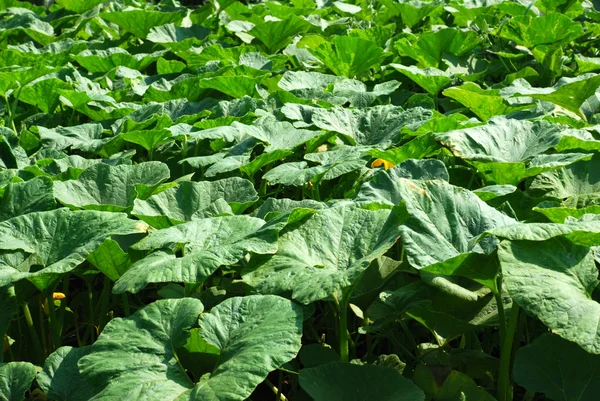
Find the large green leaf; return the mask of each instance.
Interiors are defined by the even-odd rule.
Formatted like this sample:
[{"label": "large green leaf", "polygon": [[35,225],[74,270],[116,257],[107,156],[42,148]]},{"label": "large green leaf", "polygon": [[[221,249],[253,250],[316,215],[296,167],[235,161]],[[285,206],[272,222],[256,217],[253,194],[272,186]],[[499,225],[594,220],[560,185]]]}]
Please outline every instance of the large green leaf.
[{"label": "large green leaf", "polygon": [[444,164],[438,160],[415,160],[411,159],[405,161],[390,169],[376,172],[368,181],[362,184],[355,200],[359,203],[369,203],[374,202],[394,206],[399,204],[402,200],[402,194],[399,189],[402,184],[399,179],[406,178],[416,180],[431,180],[438,179],[448,181],[449,179],[448,172]]},{"label": "large green leaf", "polygon": [[[259,218],[244,216],[226,216],[194,220],[190,222],[154,232],[133,246],[136,250],[160,250],[133,264],[116,283],[113,289],[113,293],[137,292],[150,283],[165,282],[203,283],[220,266],[234,264],[248,253],[271,254],[277,250],[277,227],[267,226],[261,230],[265,222]],[[183,246],[183,257],[176,258],[173,252]]]},{"label": "large green leaf", "polygon": [[[217,347],[220,351],[219,359],[212,372],[202,377],[198,384],[194,384],[186,374],[177,357],[176,350],[184,345],[189,335],[187,331],[194,326],[203,308],[199,300],[189,298],[164,300],[158,301],[137,312],[128,319],[117,318],[109,322],[87,356],[80,359],[78,365],[82,376],[101,391],[92,400],[114,400],[124,398],[163,401],[168,400],[241,401],[247,398],[268,373],[292,359],[299,350],[302,330],[302,309],[290,301],[274,296],[249,296],[241,298],[230,298],[199,318],[200,332],[196,331],[191,335],[201,335],[208,343]],[[121,341],[127,335],[128,342]]]},{"label": "large green leaf", "polygon": [[330,180],[334,179],[340,176],[360,169],[364,167],[369,157],[359,147],[348,147],[330,151],[313,153],[309,153],[304,156],[306,160],[318,163],[318,165],[310,166],[306,161],[285,163],[273,168],[263,175],[263,178],[272,184],[278,184],[299,186],[311,182],[316,182]]},{"label": "large green leaf", "polygon": [[492,237],[488,237],[482,242],[474,243],[474,239],[488,230],[498,227],[515,224],[516,221],[484,203],[478,196],[467,190],[440,180],[420,181],[399,178],[397,182],[398,188],[398,198],[403,200],[400,206],[403,211],[403,221],[400,232],[404,247],[409,263],[415,267],[431,273],[446,275],[459,275],[468,277],[494,289],[496,266],[492,263],[482,264],[482,260],[492,259],[485,257],[495,250],[498,241]]},{"label": "large green leaf", "polygon": [[367,399],[374,399],[384,401],[417,401],[425,399],[425,395],[416,385],[406,378],[396,369],[389,367],[374,365],[360,365],[334,362],[302,370],[299,378],[301,387],[316,401],[361,401]]},{"label": "large green leaf", "polygon": [[87,401],[95,395],[93,387],[84,380],[79,371],[77,364],[80,359],[91,352],[91,347],[75,348],[69,346],[65,346],[58,349],[47,358],[44,365],[43,371],[38,374],[36,378],[37,383],[47,396],[53,400],[58,401]]},{"label": "large green leaf", "polygon": [[[536,99],[551,102],[579,116],[585,120],[591,117],[598,105],[598,101],[595,94],[600,85],[600,75],[589,74],[593,76],[581,76],[571,81],[568,80],[555,86],[554,90],[546,91],[541,91],[543,93],[535,93],[539,90],[527,91],[517,91],[517,95],[521,94]],[[590,110],[584,110],[584,107],[592,96],[594,100]]]},{"label": "large green leaf", "polygon": [[564,222],[566,217],[572,217],[579,218],[588,213],[600,214],[600,166],[600,159],[595,157],[590,160],[577,162],[563,168],[543,173],[535,177],[529,186],[529,191],[536,196],[542,196],[555,200],[541,203],[533,209],[543,214],[552,221],[558,223]]},{"label": "large green leaf", "polygon": [[462,85],[449,88],[443,91],[443,95],[453,99],[460,103],[468,109],[479,118],[484,121],[488,120],[494,116],[505,115],[525,109],[531,108],[532,104],[516,105],[510,104],[507,100],[502,97],[499,89],[484,90],[476,84],[471,82],[467,82]]},{"label": "large green leaf", "polygon": [[278,368],[295,357],[301,345],[303,315],[301,307],[286,299],[270,295],[250,295],[250,296],[230,298],[213,308],[210,313],[202,314],[199,320],[201,335],[208,343],[217,347],[220,351],[219,359],[212,373],[204,375],[192,393],[191,399],[198,401],[242,401],[248,398],[255,387],[265,379],[268,373]]},{"label": "large green leaf", "polygon": [[88,168],[75,180],[60,182],[55,182],[55,196],[63,204],[75,208],[112,211],[123,211],[133,206],[134,200],[138,194],[135,186],[157,186],[170,176],[169,168],[165,164],[158,162],[147,162],[135,165],[124,165],[112,166],[102,163],[94,165]]},{"label": "large green leaf", "polygon": [[484,125],[457,130],[437,135],[437,139],[457,156],[469,161],[492,183],[499,184],[517,184],[524,179],[552,169],[556,169],[592,155],[577,153],[545,154],[559,144],[563,136],[563,132],[559,126],[543,121],[532,122],[498,117],[493,119]]},{"label": "large green leaf", "polygon": [[103,129],[101,124],[82,124],[71,127],[61,127],[50,129],[39,126],[37,127],[43,146],[47,148],[55,148],[58,150],[64,150],[70,148],[76,150],[81,150],[85,152],[94,152],[99,151],[107,140],[102,138]]},{"label": "large green leaf", "polygon": [[133,10],[121,11],[102,12],[100,15],[103,19],[114,23],[125,30],[132,33],[140,39],[145,39],[148,34],[153,27],[164,25],[170,23],[180,23],[187,13],[181,11],[173,12],[149,11],[150,10],[131,9]]},{"label": "large green leaf", "polygon": [[315,109],[312,114],[312,122],[318,127],[325,130],[337,132],[346,136],[355,144],[377,146],[384,149],[400,141],[400,130],[404,127],[416,129],[433,115],[432,111],[420,108],[405,110],[399,106],[387,105],[360,109],[350,109],[339,107],[328,109]]},{"label": "large green leaf", "polygon": [[80,65],[91,73],[104,73],[121,66],[141,71],[157,60],[164,54],[164,51],[155,52],[150,54],[131,54],[123,48],[116,47],[103,50],[86,50],[72,57]]},{"label": "large green leaf", "polygon": [[372,42],[361,38],[344,36],[337,36],[333,39],[333,43],[329,42],[324,42],[311,52],[318,58],[336,75],[351,78],[358,76],[379,65],[383,59],[384,55],[383,50]]},{"label": "large green leaf", "polygon": [[503,241],[499,247],[498,254],[503,274],[503,283],[514,302],[518,303],[526,312],[536,316],[556,334],[568,340],[576,343],[588,352],[600,355],[600,329],[597,324],[600,317],[600,304],[591,298],[592,292],[598,284],[598,271],[589,248],[576,245],[563,238],[555,238],[541,242],[517,241]]},{"label": "large green leaf", "polygon": [[85,12],[104,2],[103,0],[58,0],[55,2],[62,7],[66,9],[80,14]]},{"label": "large green leaf", "polygon": [[373,260],[382,255],[394,244],[398,236],[398,216],[388,210],[364,210],[352,205],[319,210],[304,222],[296,224],[286,230],[279,239],[277,252],[274,256],[259,260],[243,271],[243,279],[261,293],[273,293],[278,294],[292,292],[292,297],[300,302],[306,304],[335,295],[339,297],[342,291],[352,286],[359,278]]},{"label": "large green leaf", "polygon": [[85,260],[86,256],[102,243],[106,238],[112,235],[125,235],[145,232],[148,227],[145,223],[128,219],[125,214],[90,211],[70,211],[65,208],[52,211],[37,212],[15,217],[0,223],[0,250],[21,250],[34,256],[43,268],[34,272],[20,271],[18,266],[0,265],[0,281],[2,285],[25,278],[31,281],[41,289],[45,289],[60,275],[72,270]]},{"label": "large green leaf", "polygon": [[559,13],[551,13],[539,17],[530,15],[517,16],[508,20],[506,24],[500,25],[498,30],[497,35],[503,38],[515,41],[518,44],[532,49],[541,45],[549,45],[557,43],[566,43],[575,39],[584,34],[581,24]]},{"label": "large green leaf", "polygon": [[195,325],[204,307],[199,300],[191,298],[160,300],[137,312],[128,318],[115,318],[108,323],[97,340],[92,346],[89,354],[80,358],[77,363],[81,376],[99,393],[91,400],[106,401],[122,399],[141,399],[161,401],[172,400],[193,400],[189,395],[194,385],[178,362],[176,352],[178,348],[184,345],[188,336],[187,331]]},{"label": "large green leaf", "polygon": [[514,365],[514,377],[516,382],[523,387],[532,392],[544,393],[549,399],[557,401],[591,401],[595,400],[600,389],[600,381],[598,381],[598,371],[600,371],[600,356],[587,353],[578,346],[557,336],[545,334],[538,338],[532,343],[520,349],[516,355]]},{"label": "large green leaf", "polygon": [[390,66],[406,76],[433,96],[437,96],[440,91],[451,84],[453,80],[452,74],[446,72],[438,69],[430,67],[423,69],[421,69],[415,66],[406,66],[399,64],[390,64]]},{"label": "large green leaf", "polygon": [[23,401],[24,399],[25,393],[30,387],[36,374],[36,370],[35,366],[27,362],[11,362],[7,364],[0,364],[0,401]]},{"label": "large green leaf", "polygon": [[22,215],[33,212],[52,210],[56,207],[56,203],[54,199],[52,182],[49,178],[43,177],[38,177],[24,182],[10,183],[4,187],[3,193],[0,197],[0,222],[20,215]]},{"label": "large green leaf", "polygon": [[[163,228],[200,218],[209,217],[213,215],[222,213],[228,210],[235,213],[241,213],[259,198],[251,181],[236,177],[215,181],[183,182],[176,187],[165,190],[145,200],[136,199],[131,213],[156,228]],[[221,204],[224,200],[225,205]]]},{"label": "large green leaf", "polygon": [[290,18],[284,20],[274,21],[265,21],[254,26],[248,33],[262,42],[270,52],[276,52],[289,44],[292,40],[294,35],[300,35],[307,31],[311,25],[305,20],[295,16],[291,16]]},{"label": "large green leaf", "polygon": [[423,67],[443,68],[442,59],[444,54],[451,54],[455,56],[463,56],[477,46],[481,40],[475,32],[471,31],[465,31],[454,28],[447,28],[432,32],[428,32],[424,33],[414,42],[405,38],[398,40],[394,45],[401,55],[405,55],[414,59]]}]

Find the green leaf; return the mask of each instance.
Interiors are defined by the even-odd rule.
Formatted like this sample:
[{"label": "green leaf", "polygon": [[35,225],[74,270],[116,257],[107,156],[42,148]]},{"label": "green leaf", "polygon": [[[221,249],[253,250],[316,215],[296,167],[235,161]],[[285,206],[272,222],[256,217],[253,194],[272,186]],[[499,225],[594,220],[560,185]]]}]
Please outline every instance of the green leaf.
[{"label": "green leaf", "polygon": [[7,364],[0,364],[0,401],[23,401],[24,399],[25,393],[30,387],[36,374],[36,370],[35,366],[27,362],[11,362]]},{"label": "green leaf", "polygon": [[154,149],[163,144],[176,140],[174,135],[169,129],[152,129],[150,130],[140,130],[132,131],[120,134],[119,137],[120,138],[127,142],[138,144],[148,151],[151,156]]},{"label": "green leaf", "polygon": [[307,31],[311,26],[306,20],[292,15],[291,17],[280,21],[266,21],[255,25],[248,33],[262,42],[267,48],[269,52],[274,53],[288,45],[292,40],[295,35],[301,35]]},{"label": "green leaf", "polygon": [[419,136],[398,147],[389,149],[384,151],[377,149],[370,150],[368,153],[373,156],[387,161],[393,164],[399,164],[410,159],[423,159],[438,153],[441,147],[435,138],[436,133],[430,132]]},{"label": "green leaf", "polygon": [[555,238],[543,242],[515,241],[503,241],[498,248],[498,257],[502,268],[504,285],[512,299],[528,313],[537,317],[556,334],[567,340],[575,342],[589,353],[600,354],[600,330],[597,323],[600,318],[600,305],[592,299],[591,294],[598,284],[598,271],[589,248],[576,245],[564,238]]},{"label": "green leaf", "polygon": [[301,346],[303,314],[300,306],[286,299],[269,295],[250,295],[250,296],[230,298],[213,308],[210,313],[205,313],[200,316],[199,323],[202,337],[209,343],[219,348],[221,352],[219,359],[212,373],[204,375],[190,396],[192,400],[214,401],[228,400],[233,401],[242,401],[248,398],[256,386],[262,382],[270,372],[278,368],[295,357]]},{"label": "green leaf", "polygon": [[15,183],[10,183],[4,187],[4,192],[0,198],[0,221],[2,221],[18,216],[33,212],[45,211],[55,209],[56,205],[54,198],[52,180],[45,177],[38,177],[28,181]]},{"label": "green leaf", "polygon": [[[236,177],[216,181],[183,182],[176,187],[165,190],[145,200],[135,199],[132,214],[156,228],[163,228],[200,218],[209,217],[215,213],[219,214],[227,209],[231,212],[239,214],[259,199],[253,185],[250,181]],[[225,205],[229,205],[224,210],[220,201],[225,201]]]},{"label": "green leaf", "polygon": [[91,352],[78,360],[78,368],[83,377],[99,393],[91,400],[98,401],[102,400],[131,399],[141,398],[158,401],[192,399],[189,395],[194,386],[177,360],[176,350],[185,344],[188,336],[187,331],[195,325],[204,307],[199,300],[191,298],[159,300],[138,311],[128,318],[115,318],[108,323],[97,340],[91,347]]},{"label": "green leaf", "polygon": [[257,79],[255,78],[243,75],[235,75],[231,76],[221,76],[205,78],[200,78],[196,83],[199,88],[212,89],[218,91],[234,98],[241,98],[245,96],[253,96],[256,92],[255,86],[257,83]]},{"label": "green leaf", "polygon": [[4,285],[11,282],[26,278],[31,281],[42,290],[46,289],[58,276],[72,270],[85,260],[86,256],[99,246],[106,238],[112,235],[125,235],[145,232],[148,228],[145,223],[128,219],[125,214],[90,211],[70,211],[64,208],[51,211],[31,213],[13,218],[0,223],[0,250],[22,250],[34,256],[44,268],[34,272],[20,271],[17,266],[0,266],[0,284]]},{"label": "green leaf", "polygon": [[417,160],[411,159],[403,162],[391,169],[376,172],[368,181],[362,184],[356,197],[355,201],[359,203],[367,203],[374,202],[394,206],[402,203],[402,194],[399,189],[402,184],[401,179],[426,180],[433,180],[437,179],[447,181],[449,180],[448,172],[444,164],[438,160]]},{"label": "green leaf", "polygon": [[104,2],[104,0],[57,0],[56,3],[62,7],[68,10],[72,11],[76,13],[81,14],[87,11]]},{"label": "green leaf", "polygon": [[157,60],[165,52],[155,52],[151,54],[146,54],[142,53],[133,55],[123,48],[117,47],[104,50],[86,50],[76,55],[72,56],[75,61],[91,73],[104,73],[121,66],[141,71]]},{"label": "green leaf", "polygon": [[164,25],[170,23],[179,24],[186,15],[185,11],[169,12],[153,11],[134,9],[133,10],[104,12],[100,13],[100,18],[114,23],[125,30],[132,33],[140,39],[145,39],[148,34],[153,27]]},{"label": "green leaf", "polygon": [[43,371],[38,374],[36,378],[37,383],[44,392],[46,396],[56,401],[87,401],[95,395],[91,385],[85,382],[79,371],[77,364],[80,359],[91,352],[91,347],[75,348],[68,346],[60,348],[47,357],[44,366]]},{"label": "green leaf", "polygon": [[371,68],[375,68],[383,61],[384,55],[383,50],[372,42],[360,38],[344,36],[337,36],[333,39],[333,43],[328,42],[324,42],[311,52],[324,63],[326,67],[336,75],[351,78],[364,74]]},{"label": "green leaf", "polygon": [[395,243],[398,235],[397,216],[388,210],[369,210],[359,209],[352,205],[319,210],[304,222],[295,224],[279,237],[277,252],[274,256],[258,260],[243,271],[243,280],[261,293],[273,293],[278,294],[292,292],[292,298],[304,304],[327,298],[334,294],[339,297],[342,291],[352,286],[359,278],[373,260],[382,255]]},{"label": "green leaf", "polygon": [[423,69],[413,66],[406,66],[399,64],[391,64],[388,66],[392,67],[410,79],[433,96],[437,96],[440,91],[451,84],[453,80],[453,74],[434,68],[430,67]]},{"label": "green leaf", "polygon": [[117,241],[107,238],[101,245],[88,255],[86,259],[100,271],[110,278],[113,281],[117,281],[122,275],[131,265],[131,259],[128,253],[125,253]]},{"label": "green leaf", "polygon": [[55,196],[63,204],[75,208],[110,211],[123,211],[131,208],[138,193],[136,189],[136,185],[151,186],[156,186],[168,178],[170,174],[167,166],[159,162],[148,162],[135,165],[122,165],[112,166],[102,163],[96,164],[88,168],[75,180],[60,182],[55,182]]},{"label": "green leaf", "polygon": [[482,120],[486,121],[494,116],[505,115],[526,109],[531,108],[532,104],[516,105],[512,105],[500,95],[500,89],[486,90],[480,88],[477,84],[470,82],[463,83],[463,85],[449,88],[442,92],[443,95],[453,99],[460,103]]},{"label": "green leaf", "polygon": [[336,106],[330,109],[315,109],[312,114],[312,122],[321,129],[340,133],[349,138],[353,144],[369,146],[378,146],[382,150],[400,141],[400,130],[404,127],[414,129],[432,117],[433,111],[420,108],[405,110],[399,106],[387,105],[358,109],[349,109]]},{"label": "green leaf", "polygon": [[85,152],[98,152],[104,145],[108,139],[103,139],[103,128],[101,124],[82,124],[77,126],[67,127],[61,127],[50,129],[40,126],[37,127],[42,144],[45,148],[54,148],[58,150],[72,149],[75,150],[81,150]]},{"label": "green leaf", "polygon": [[[257,218],[242,215],[217,217],[196,220],[154,232],[133,246],[136,250],[166,250],[153,253],[132,265],[117,282],[113,289],[113,293],[137,292],[150,283],[164,282],[202,283],[221,266],[234,264],[250,252],[258,254],[271,254],[277,252],[277,237],[278,229],[267,226],[260,230],[266,222]],[[183,257],[175,258],[174,252],[164,252],[169,249],[174,251],[183,245]]]},{"label": "green leaf", "polygon": [[59,98],[60,96],[56,89],[70,89],[71,85],[57,78],[50,78],[32,82],[22,88],[19,96],[19,100],[25,103],[30,104],[35,106],[45,113],[53,113],[60,103]]},{"label": "green leaf", "polygon": [[517,189],[517,187],[510,185],[492,185],[476,189],[473,192],[481,199],[486,202],[493,199],[514,193]]},{"label": "green leaf", "polygon": [[563,168],[544,173],[535,177],[531,183],[528,190],[535,196],[542,196],[555,200],[540,203],[534,210],[545,215],[553,222],[562,223],[568,216],[579,218],[588,213],[599,214],[598,205],[600,200],[598,196],[600,189],[599,177],[600,159],[595,157],[590,160],[577,162]]},{"label": "green leaf", "polygon": [[196,25],[189,27],[180,27],[171,23],[166,25],[152,27],[146,39],[154,43],[157,43],[174,51],[184,51],[193,46],[200,46],[211,31],[204,27]]},{"label": "green leaf", "polygon": [[[591,77],[581,76],[570,82],[563,83],[559,86],[558,84],[553,91],[545,93],[526,93],[517,92],[517,94],[525,95],[535,99],[551,102],[581,117],[586,121],[597,108],[597,104],[593,105],[591,111],[583,110],[586,103],[591,97],[595,97],[596,90],[600,87],[600,75],[592,75]],[[596,104],[599,101],[595,99]]]},{"label": "green leaf", "polygon": [[596,374],[600,368],[600,356],[587,353],[577,345],[550,334],[543,334],[530,344],[520,349],[516,355],[514,365],[514,379],[521,386],[532,392],[543,393],[551,400],[560,401],[594,401],[600,389]]},{"label": "green leaf", "polygon": [[463,56],[478,46],[481,40],[475,31],[465,31],[454,28],[447,28],[432,32],[425,32],[414,42],[406,38],[402,38],[395,42],[394,46],[401,55],[410,57],[419,63],[419,67],[424,67],[443,68],[442,57],[446,54],[450,54],[456,56]]},{"label": "green leaf", "polygon": [[540,241],[558,237],[563,237],[578,245],[587,246],[594,246],[600,244],[600,216],[591,214],[587,214],[578,220],[571,218],[567,219],[563,224],[549,223],[520,223],[492,229],[483,236],[492,235],[506,239],[513,240]]},{"label": "green leaf", "polygon": [[562,130],[559,126],[542,120],[533,122],[498,117],[493,119],[484,125],[462,129],[436,135],[437,140],[450,149],[455,156],[463,158],[473,164],[490,183],[515,185],[524,179],[552,169],[556,169],[591,156],[579,153],[544,154],[560,143],[563,136]]},{"label": "green leaf", "polygon": [[315,166],[309,167],[306,161],[285,163],[275,167],[263,175],[263,179],[267,180],[270,184],[278,184],[300,186],[310,182],[316,182],[330,180],[334,179],[340,176],[360,169],[364,167],[368,159],[362,150],[352,147],[329,151],[305,154],[305,159],[320,164]]},{"label": "green leaf", "polygon": [[375,365],[359,365],[336,362],[326,364],[312,368],[304,369],[300,372],[300,386],[316,401],[359,401],[372,398],[383,401],[407,400],[416,401],[425,399],[424,393],[413,383],[404,377],[397,369]]},{"label": "green leaf", "polygon": [[508,19],[506,24],[501,24],[496,34],[503,38],[514,41],[518,44],[531,49],[541,45],[549,45],[557,43],[565,44],[585,34],[579,22],[573,21],[568,17],[559,13],[550,13],[543,16],[533,16],[529,14]]},{"label": "green leaf", "polygon": [[[11,18],[7,18],[0,21],[0,40],[3,41],[11,36],[16,36],[23,32],[33,40],[44,46],[56,40],[54,29],[50,24],[38,18],[38,16],[34,13],[27,12],[27,13],[14,14]],[[38,71],[44,71],[40,67]],[[44,76],[44,73],[39,74]],[[25,83],[21,82],[23,86]]]},{"label": "green leaf", "polygon": [[398,182],[398,197],[403,200],[400,205],[403,215],[403,223],[400,229],[400,234],[409,263],[417,269],[425,269],[426,272],[445,275],[458,275],[467,277],[491,288],[495,288],[495,280],[496,266],[492,263],[481,264],[481,262],[492,258],[486,257],[495,250],[498,241],[492,237],[487,237],[484,242],[474,244],[472,240],[490,229],[516,224],[515,220],[499,212],[482,201],[472,192],[440,180],[416,181],[400,178]]}]

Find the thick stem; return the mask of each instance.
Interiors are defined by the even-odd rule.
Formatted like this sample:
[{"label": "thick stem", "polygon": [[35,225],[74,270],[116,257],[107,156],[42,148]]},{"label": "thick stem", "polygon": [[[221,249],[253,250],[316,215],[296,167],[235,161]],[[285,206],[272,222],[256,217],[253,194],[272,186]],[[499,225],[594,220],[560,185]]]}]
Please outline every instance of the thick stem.
[{"label": "thick stem", "polygon": [[[268,379],[265,379],[264,383],[276,394],[277,394],[278,390]],[[288,399],[283,394],[279,394],[279,400],[282,401],[288,401]]]},{"label": "thick stem", "polygon": [[57,318],[54,302],[52,291],[48,291],[46,295],[46,299],[48,304],[49,314],[48,324],[52,339],[53,345],[52,350],[58,349],[61,345],[60,325],[59,324]]},{"label": "thick stem", "polygon": [[36,355],[36,359],[43,360],[44,356],[38,335],[35,329],[32,318],[30,310],[27,302],[22,303],[23,314],[24,312],[25,321],[29,331]]},{"label": "thick stem", "polygon": [[512,389],[510,381],[510,368],[513,344],[514,337],[519,317],[519,307],[517,303],[513,301],[511,312],[510,320],[501,345],[499,375],[497,385],[497,397],[498,401],[512,401]]},{"label": "thick stem", "polygon": [[126,293],[123,293],[122,296],[122,300],[124,309],[125,317],[129,317],[131,313],[130,311],[130,307]]},{"label": "thick stem", "polygon": [[347,312],[348,306],[346,300],[342,298],[342,303],[338,306],[340,307],[339,320],[339,330],[340,352],[340,362],[349,362],[349,340],[347,318]]},{"label": "thick stem", "polygon": [[505,339],[506,331],[506,319],[503,301],[502,296],[502,279],[500,275],[497,280],[497,286],[498,290],[494,292],[494,296],[497,304],[499,325],[500,337],[500,343],[503,344]]}]

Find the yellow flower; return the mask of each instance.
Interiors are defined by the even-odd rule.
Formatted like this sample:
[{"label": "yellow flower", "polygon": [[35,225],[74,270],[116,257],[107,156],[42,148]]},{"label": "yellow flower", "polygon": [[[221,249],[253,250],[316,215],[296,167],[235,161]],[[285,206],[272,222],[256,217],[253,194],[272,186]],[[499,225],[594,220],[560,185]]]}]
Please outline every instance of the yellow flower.
[{"label": "yellow flower", "polygon": [[386,160],[380,159],[382,158],[377,158],[376,160],[372,162],[371,167],[372,168],[374,168],[382,166],[387,170],[394,167],[394,164]]},{"label": "yellow flower", "polygon": [[64,293],[58,292],[54,292],[53,295],[53,300],[61,300],[66,298],[66,295]]}]

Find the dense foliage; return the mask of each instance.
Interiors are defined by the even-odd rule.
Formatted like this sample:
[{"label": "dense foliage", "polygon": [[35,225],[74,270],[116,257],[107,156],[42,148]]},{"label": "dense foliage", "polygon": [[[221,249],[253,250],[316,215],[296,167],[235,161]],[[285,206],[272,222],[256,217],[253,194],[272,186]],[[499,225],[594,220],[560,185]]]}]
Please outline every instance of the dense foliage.
[{"label": "dense foliage", "polygon": [[600,294],[597,290],[600,237],[600,78],[600,14],[588,0],[551,0],[343,1],[305,0],[249,2],[218,0],[190,9],[173,0],[151,1],[58,0],[47,8],[16,0],[0,0],[0,183],[0,340],[0,400],[76,401],[167,400],[466,401],[516,400],[597,401],[600,391]]}]

